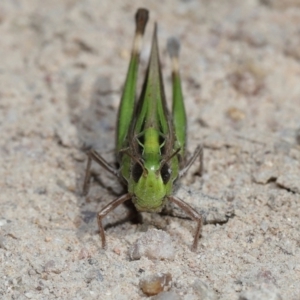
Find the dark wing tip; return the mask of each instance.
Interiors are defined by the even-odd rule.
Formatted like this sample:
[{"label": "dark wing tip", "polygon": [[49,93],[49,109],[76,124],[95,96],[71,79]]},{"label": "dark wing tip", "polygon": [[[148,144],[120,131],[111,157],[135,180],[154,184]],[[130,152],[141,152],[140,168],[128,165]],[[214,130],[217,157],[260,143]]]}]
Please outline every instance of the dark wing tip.
[{"label": "dark wing tip", "polygon": [[178,58],[180,49],[180,43],[178,39],[174,37],[170,37],[167,42],[167,50],[171,58]]},{"label": "dark wing tip", "polygon": [[147,9],[143,8],[139,8],[136,13],[135,17],[136,23],[136,32],[142,34],[143,36],[145,29],[146,25],[148,21],[149,15],[149,11]]}]

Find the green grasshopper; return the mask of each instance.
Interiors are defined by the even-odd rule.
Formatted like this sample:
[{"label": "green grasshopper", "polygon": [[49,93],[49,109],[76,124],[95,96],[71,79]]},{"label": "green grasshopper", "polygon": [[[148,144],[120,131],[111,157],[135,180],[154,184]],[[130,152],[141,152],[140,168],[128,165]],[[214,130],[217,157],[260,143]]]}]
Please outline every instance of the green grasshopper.
[{"label": "green grasshopper", "polygon": [[202,217],[196,210],[182,200],[172,195],[174,182],[185,174],[199,155],[201,162],[200,171],[202,167],[202,147],[198,146],[190,159],[186,163],[185,158],[186,132],[186,116],[182,93],[178,62],[179,48],[179,42],[173,38],[168,41],[168,51],[172,61],[172,74],[173,98],[172,117],[168,111],[164,91],[158,47],[157,36],[157,25],[155,24],[152,46],[149,63],[140,98],[136,101],[136,90],[139,59],[142,40],[148,19],[148,10],[139,8],[135,16],[136,22],[136,29],[131,57],[118,114],[116,145],[116,152],[120,169],[115,169],[93,149],[87,151],[88,159],[84,184],[84,193],[88,192],[92,159],[128,185],[128,192],[109,203],[98,214],[98,225],[103,248],[107,247],[102,219],[110,212],[125,201],[132,199],[137,211],[160,212],[168,200],[176,204],[198,223],[191,250],[196,251],[202,227]]}]

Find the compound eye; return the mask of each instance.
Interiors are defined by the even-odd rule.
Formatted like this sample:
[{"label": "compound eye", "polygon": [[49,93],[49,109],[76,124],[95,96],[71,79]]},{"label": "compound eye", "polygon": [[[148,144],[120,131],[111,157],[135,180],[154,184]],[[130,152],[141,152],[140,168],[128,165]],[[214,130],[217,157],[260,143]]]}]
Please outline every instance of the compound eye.
[{"label": "compound eye", "polygon": [[171,169],[170,169],[168,164],[164,164],[161,169],[160,174],[161,172],[162,181],[163,179],[164,184],[167,184],[170,179],[171,175]]},{"label": "compound eye", "polygon": [[133,180],[137,183],[142,175],[143,174],[143,170],[142,166],[138,163],[135,163],[132,168],[132,174]]}]

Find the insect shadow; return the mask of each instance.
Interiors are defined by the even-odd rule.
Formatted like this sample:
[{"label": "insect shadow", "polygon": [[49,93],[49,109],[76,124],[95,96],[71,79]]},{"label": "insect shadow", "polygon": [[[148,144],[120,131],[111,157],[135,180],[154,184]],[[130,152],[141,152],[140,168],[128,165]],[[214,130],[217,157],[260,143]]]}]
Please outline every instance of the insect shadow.
[{"label": "insect shadow", "polygon": [[[93,164],[92,175],[93,183],[93,187],[87,196],[82,196],[83,188],[83,184],[86,165],[86,159],[85,150],[91,148],[99,150],[113,165],[116,162],[114,149],[115,145],[115,128],[117,113],[117,108],[112,105],[115,96],[118,103],[121,91],[112,90],[110,80],[106,77],[98,75],[92,85],[88,104],[83,95],[86,89],[87,79],[82,75],[76,75],[67,85],[67,102],[69,110],[70,121],[76,128],[79,145],[79,150],[82,154],[74,158],[74,170],[77,174],[76,185],[76,195],[80,214],[73,220],[78,229],[77,234],[80,240],[87,233],[94,235],[98,238],[98,227],[96,223],[96,216],[105,203],[111,201],[114,197],[122,195],[126,189],[122,184],[111,175],[96,164]],[[143,222],[141,214],[137,212],[132,202],[128,200],[118,209],[110,214],[109,223],[105,224],[105,229],[121,225],[129,221],[135,224]],[[96,244],[101,248],[100,243]]]}]

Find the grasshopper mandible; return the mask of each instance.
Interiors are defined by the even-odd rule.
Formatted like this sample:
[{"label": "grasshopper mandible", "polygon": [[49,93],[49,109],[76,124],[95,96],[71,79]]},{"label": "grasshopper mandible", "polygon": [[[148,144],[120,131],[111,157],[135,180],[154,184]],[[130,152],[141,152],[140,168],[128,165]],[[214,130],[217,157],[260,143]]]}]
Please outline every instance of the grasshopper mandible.
[{"label": "grasshopper mandible", "polygon": [[137,11],[135,18],[136,22],[136,28],[131,57],[118,114],[116,145],[116,153],[120,169],[115,169],[93,149],[87,151],[88,159],[84,184],[84,193],[88,192],[90,177],[91,160],[96,162],[109,172],[113,174],[121,180],[125,181],[128,187],[128,192],[109,203],[98,214],[98,223],[103,249],[106,245],[106,239],[102,219],[110,212],[125,201],[132,199],[137,211],[160,212],[168,200],[175,203],[193,219],[198,223],[192,246],[192,251],[196,251],[202,227],[202,217],[196,210],[182,200],[172,195],[174,182],[183,176],[198,157],[200,157],[200,172],[202,172],[202,165],[203,156],[202,147],[198,146],[190,159],[186,162],[185,157],[186,135],[186,116],[180,78],[178,58],[180,45],[175,38],[168,40],[168,50],[172,63],[172,80],[173,92],[172,115],[168,112],[164,91],[158,47],[157,36],[157,25],[155,25],[149,62],[141,94],[136,102],[136,90],[139,60],[142,40],[148,19],[148,11],[142,8]]}]

